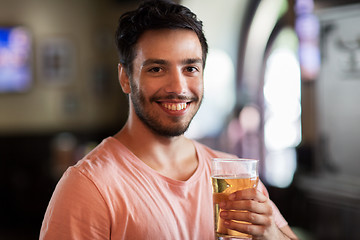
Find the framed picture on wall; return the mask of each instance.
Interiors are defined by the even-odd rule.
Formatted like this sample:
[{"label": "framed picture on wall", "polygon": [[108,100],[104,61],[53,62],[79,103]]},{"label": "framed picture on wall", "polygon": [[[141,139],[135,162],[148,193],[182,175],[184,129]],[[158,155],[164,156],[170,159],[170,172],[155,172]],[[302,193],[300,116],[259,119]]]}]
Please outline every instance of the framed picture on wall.
[{"label": "framed picture on wall", "polygon": [[64,86],[69,84],[74,81],[76,68],[75,63],[75,58],[76,56],[75,51],[75,47],[73,43],[70,39],[66,38],[61,38],[53,37],[51,38],[47,38],[41,41],[39,49],[38,62],[39,60],[39,77],[43,83],[48,85],[59,86]]}]

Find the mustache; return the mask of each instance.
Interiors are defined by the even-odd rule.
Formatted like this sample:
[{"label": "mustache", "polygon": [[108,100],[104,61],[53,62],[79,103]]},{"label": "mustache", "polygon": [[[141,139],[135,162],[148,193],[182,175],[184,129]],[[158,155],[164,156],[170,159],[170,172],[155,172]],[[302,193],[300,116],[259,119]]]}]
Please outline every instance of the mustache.
[{"label": "mustache", "polygon": [[199,97],[195,96],[189,96],[174,94],[169,94],[165,96],[157,96],[157,95],[150,97],[150,102],[154,102],[162,100],[178,100],[191,102],[192,101],[198,101],[199,99]]}]

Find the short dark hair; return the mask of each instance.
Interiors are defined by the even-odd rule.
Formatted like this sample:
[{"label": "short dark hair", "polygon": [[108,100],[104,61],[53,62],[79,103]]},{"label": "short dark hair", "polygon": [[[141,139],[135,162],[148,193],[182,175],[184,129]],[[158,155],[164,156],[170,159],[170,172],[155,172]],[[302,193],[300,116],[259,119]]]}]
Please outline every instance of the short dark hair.
[{"label": "short dark hair", "polygon": [[207,42],[203,30],[203,24],[191,10],[181,5],[173,3],[169,1],[161,0],[151,0],[142,2],[136,10],[124,13],[120,18],[116,32],[116,43],[118,50],[120,62],[125,68],[127,74],[131,77],[133,61],[135,57],[135,47],[136,43],[140,37],[146,30],[163,29],[188,29],[194,31],[198,36],[202,49],[203,64],[205,64],[208,48]]}]

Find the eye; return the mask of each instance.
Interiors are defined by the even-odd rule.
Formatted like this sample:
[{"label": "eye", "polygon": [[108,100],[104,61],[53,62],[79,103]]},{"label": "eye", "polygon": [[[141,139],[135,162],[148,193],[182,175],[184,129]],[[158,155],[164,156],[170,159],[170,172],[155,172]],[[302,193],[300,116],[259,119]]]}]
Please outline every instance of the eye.
[{"label": "eye", "polygon": [[199,71],[197,67],[189,66],[187,68],[186,66],[186,71],[191,73],[196,72],[198,72]]},{"label": "eye", "polygon": [[162,71],[161,67],[153,67],[148,70],[149,72],[158,73]]}]

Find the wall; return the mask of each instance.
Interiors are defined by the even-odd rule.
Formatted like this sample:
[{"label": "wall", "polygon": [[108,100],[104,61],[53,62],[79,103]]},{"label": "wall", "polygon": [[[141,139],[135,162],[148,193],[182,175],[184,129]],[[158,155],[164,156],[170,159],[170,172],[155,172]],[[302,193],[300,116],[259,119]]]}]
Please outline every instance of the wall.
[{"label": "wall", "polygon": [[[33,85],[29,91],[21,94],[0,94],[0,133],[6,134],[30,132],[40,132],[70,130],[83,130],[108,126],[121,123],[125,121],[127,114],[127,104],[117,81],[117,54],[113,39],[114,33],[119,15],[134,3],[120,4],[115,1],[97,1],[93,0],[87,1],[83,0],[75,1],[66,0],[62,1],[32,0],[2,0],[0,4],[0,25],[21,25],[27,27],[32,34],[33,46]],[[44,73],[44,45],[49,44],[55,44],[59,41],[69,43],[71,54],[70,74],[54,83]]]},{"label": "wall", "polygon": [[[22,25],[31,32],[33,44],[32,51],[33,84],[29,91],[22,93],[0,94],[0,193],[0,239],[37,239],[44,214],[55,185],[67,165],[73,164],[83,156],[97,142],[120,129],[127,118],[128,109],[126,100],[117,81],[117,54],[113,38],[118,18],[121,13],[133,7],[136,1],[104,0],[0,0],[0,26]],[[64,77],[46,77],[45,73],[48,68],[44,68],[44,48],[47,44],[66,46],[70,49],[68,62],[63,64],[71,71]]]},{"label": "wall", "polygon": [[360,165],[359,157],[360,153],[359,145],[360,141],[360,129],[358,125],[360,121],[360,109],[358,105],[360,98],[359,91],[360,93],[360,31],[357,26],[360,24],[360,16],[359,18],[360,4],[329,9],[318,12],[322,29],[322,67],[320,75],[316,85],[318,119],[319,137],[320,137],[322,156],[324,164],[332,164],[339,173],[343,175],[354,176],[359,176],[358,172]]}]

